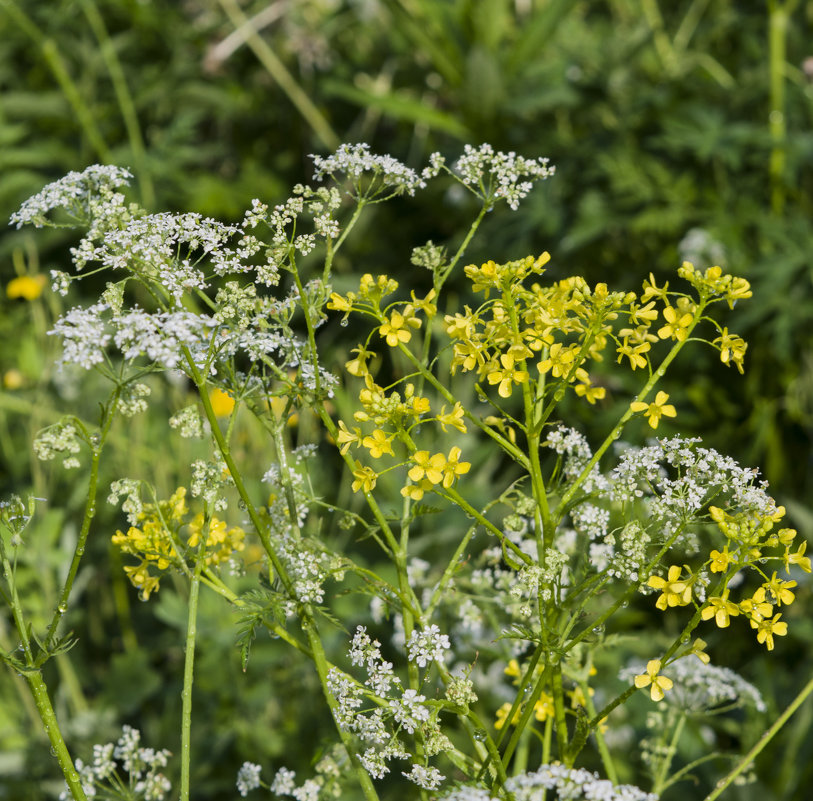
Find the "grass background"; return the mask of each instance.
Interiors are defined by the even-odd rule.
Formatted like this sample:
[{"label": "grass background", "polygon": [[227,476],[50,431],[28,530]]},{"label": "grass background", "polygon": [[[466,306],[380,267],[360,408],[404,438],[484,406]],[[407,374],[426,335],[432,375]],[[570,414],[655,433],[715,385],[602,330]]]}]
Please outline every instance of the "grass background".
[{"label": "grass background", "polygon": [[[238,219],[253,197],[280,203],[292,184],[311,178],[310,153],[326,153],[340,142],[365,141],[418,169],[435,149],[453,158],[466,142],[550,157],[558,172],[513,213],[490,217],[467,256],[505,260],[550,250],[550,277],[577,274],[621,288],[637,285],[650,270],[661,283],[685,257],[704,267],[717,262],[752,282],[754,297],[731,315],[731,328],[749,341],[745,377],[723,366],[710,348],[678,363],[664,386],[680,409],[679,430],[761,469],[801,532],[813,535],[811,459],[813,432],[813,3],[631,0],[274,0],[154,0],[0,0],[0,217],[50,181],[95,162],[131,167],[134,197],[151,210],[194,210],[226,220]],[[183,586],[163,588],[154,608],[139,604],[115,563],[107,535],[122,523],[102,504],[69,622],[81,637],[76,650],[56,660],[49,675],[72,744],[81,751],[113,735],[123,721],[141,726],[148,745],[173,747],[179,712]],[[53,370],[56,346],[45,334],[66,301],[49,293],[32,303],[0,296],[0,489],[52,499],[36,526],[29,550],[30,603],[48,613],[75,530],[84,487],[31,458],[31,434],[69,410],[93,420],[97,389]],[[229,610],[211,599],[200,618],[206,645],[197,668],[195,798],[232,798],[235,770],[244,759],[308,770],[310,732],[325,731],[323,715],[299,699],[318,690],[309,667],[268,641],[258,647],[249,677],[241,675]],[[430,239],[443,243],[468,224],[470,209],[449,193],[435,190],[374,209],[337,264],[337,283],[366,271],[408,275],[410,249]],[[9,672],[0,679],[0,799],[39,799],[59,785],[19,683]],[[761,688],[773,713],[807,680],[813,653],[813,628],[804,612],[809,584],[789,613],[790,633],[767,660],[744,629],[724,633],[728,663]],[[730,798],[802,799],[813,759],[808,702],[757,764],[761,784],[729,790]],[[165,421],[142,419],[117,433],[101,485],[121,475],[144,475],[170,490],[181,481],[194,451],[163,454]],[[67,268],[73,233],[9,229],[0,233],[0,274],[4,287],[13,276]],[[588,437],[613,417],[613,392],[603,408],[572,410]],[[155,384],[156,407],[175,410],[184,404],[185,387]],[[8,619],[0,616],[0,647],[14,647]],[[95,287],[88,281],[69,302],[90,302]],[[729,735],[750,742],[759,730],[744,725]],[[243,421],[247,458],[252,435],[249,420]],[[336,337],[336,362],[350,340]]]}]

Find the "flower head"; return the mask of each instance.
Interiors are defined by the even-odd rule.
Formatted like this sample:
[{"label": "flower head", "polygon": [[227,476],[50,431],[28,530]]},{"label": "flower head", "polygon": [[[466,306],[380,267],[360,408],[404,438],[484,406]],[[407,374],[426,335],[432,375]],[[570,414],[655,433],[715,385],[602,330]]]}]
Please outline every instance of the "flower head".
[{"label": "flower head", "polygon": [[635,401],[629,406],[633,412],[644,412],[647,417],[649,424],[653,429],[657,429],[661,417],[676,417],[676,412],[675,407],[667,402],[670,396],[663,391],[659,391],[656,396],[654,402],[649,404],[641,401]]},{"label": "flower head", "polygon": [[646,673],[638,675],[634,678],[634,683],[637,688],[642,689],[649,686],[651,699],[656,702],[663,700],[665,692],[672,688],[673,684],[672,680],[665,676],[659,675],[662,664],[660,659],[647,661]]}]

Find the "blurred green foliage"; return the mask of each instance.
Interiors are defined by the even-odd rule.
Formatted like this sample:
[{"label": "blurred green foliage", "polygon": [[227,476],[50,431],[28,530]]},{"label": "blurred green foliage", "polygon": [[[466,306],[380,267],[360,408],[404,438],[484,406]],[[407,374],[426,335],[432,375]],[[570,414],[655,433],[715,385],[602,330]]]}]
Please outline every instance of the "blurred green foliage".
[{"label": "blurred green foliage", "polygon": [[[361,141],[419,167],[433,149],[455,155],[465,141],[551,157],[558,174],[513,215],[488,222],[469,254],[472,261],[552,251],[551,275],[579,274],[620,287],[650,269],[660,280],[686,257],[703,267],[718,262],[752,282],[755,298],[737,311],[733,328],[750,342],[744,378],[720,365],[714,352],[677,366],[666,389],[680,409],[679,428],[745,463],[760,465],[802,532],[811,533],[813,419],[813,2],[708,0],[579,2],[572,0],[108,0],[0,1],[0,217],[51,180],[96,161],[129,166],[136,175],[135,194],[150,210],[190,210],[234,220],[255,196],[274,203],[284,199],[288,186],[310,176],[309,153],[327,151],[341,141]],[[157,612],[131,605],[132,594],[111,562],[107,535],[122,523],[100,508],[94,549],[70,623],[81,637],[77,650],[58,659],[57,704],[75,744],[101,742],[124,720],[137,720],[148,743],[162,748],[176,736],[183,588],[162,590]],[[317,712],[301,702],[310,673],[267,641],[254,654],[247,681],[240,673],[231,615],[214,603],[201,615],[208,645],[198,666],[196,798],[232,798],[234,771],[243,759],[307,768],[309,756],[291,744],[318,725]],[[36,523],[31,567],[46,588],[57,583],[84,490],[31,462],[29,438],[66,408],[93,419],[95,398],[69,375],[54,375],[54,346],[45,334],[65,301],[48,293],[34,303],[0,297],[0,447],[2,488],[61,500]],[[342,273],[405,271],[411,247],[452,237],[466,218],[465,200],[451,193],[424,197],[421,209],[407,201],[375,210],[376,241],[360,230],[337,268]],[[0,693],[0,798],[46,798],[53,767],[38,760],[43,746],[29,732],[28,709],[14,680],[2,680]],[[813,753],[808,704],[764,758],[777,764],[769,787],[733,789],[731,798],[800,799]],[[121,433],[104,480],[154,470],[154,482],[171,488],[184,480],[185,452],[155,460],[163,436],[143,422]],[[9,231],[0,236],[0,274],[4,288],[13,276],[67,268],[69,239],[57,232]],[[806,678],[813,646],[813,629],[795,614],[785,670],[747,677],[773,693],[768,705],[778,711]],[[180,408],[184,387],[153,387],[169,409]],[[746,665],[751,643],[730,638],[732,664]],[[262,682],[272,682],[288,708],[270,702]],[[0,620],[0,646],[7,647],[7,625]],[[596,418],[612,414],[612,385],[607,406]],[[589,437],[593,420],[585,416],[580,422]]]}]

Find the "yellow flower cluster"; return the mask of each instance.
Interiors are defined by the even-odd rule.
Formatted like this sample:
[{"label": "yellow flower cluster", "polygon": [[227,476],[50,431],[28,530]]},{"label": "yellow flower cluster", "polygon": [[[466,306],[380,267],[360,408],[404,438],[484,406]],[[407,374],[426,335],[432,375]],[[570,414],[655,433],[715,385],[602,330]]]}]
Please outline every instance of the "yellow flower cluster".
[{"label": "yellow flower cluster", "polygon": [[[186,520],[189,512],[186,500],[186,488],[180,487],[167,501],[160,501],[156,504],[145,504],[137,519],[138,525],[130,527],[126,534],[119,530],[112,538],[112,542],[123,552],[140,558],[140,564],[133,566],[125,566],[124,570],[130,581],[138,590],[142,600],[147,600],[152,593],[159,590],[160,572],[172,567],[179,568],[183,564],[186,551],[199,545],[204,519],[202,514],[197,515],[190,521]],[[238,527],[229,527],[217,518],[211,517],[205,549],[205,561],[207,565],[217,565],[227,560],[234,551],[243,551],[245,532]],[[183,546],[178,532],[185,524],[188,528],[187,542]],[[157,575],[151,572],[150,568],[160,571]]]},{"label": "yellow flower cluster", "polygon": [[[769,578],[760,565],[769,559],[781,561],[788,573],[791,565],[796,565],[806,572],[811,572],[811,560],[805,554],[807,543],[803,541],[794,552],[791,547],[797,535],[795,529],[783,528],[773,534],[773,527],[785,514],[785,507],[778,507],[770,514],[745,513],[734,515],[712,505],[709,514],[728,541],[722,551],[711,549],[707,563],[710,573],[726,574],[731,567],[735,571],[748,567],[758,572],[764,580],[761,586],[750,596],[737,603],[729,599],[729,588],[724,589],[722,595],[708,597],[701,609],[701,619],[705,621],[713,619],[719,628],[729,627],[731,618],[743,614],[757,633],[757,640],[770,650],[774,648],[774,637],[787,635],[787,623],[781,620],[781,613],[774,614],[774,607],[791,604],[796,597],[792,590],[798,582],[779,579],[775,570]],[[692,585],[696,577],[688,566],[671,565],[665,578],[654,575],[647,580],[647,585],[661,592],[655,606],[662,611],[670,607],[689,605],[693,600]],[[766,549],[783,548],[782,555],[765,556]]]},{"label": "yellow flower cluster", "polygon": [[[553,717],[555,713],[553,696],[543,690],[534,706],[534,716],[537,721],[542,722]],[[506,722],[512,706],[508,701],[497,710],[494,726],[497,730],[502,729]],[[504,671],[506,675],[514,677],[514,684],[518,685],[522,674],[517,659],[511,659]],[[517,725],[521,717],[522,708],[519,707],[510,721],[510,725]],[[535,671],[535,679],[538,675],[538,671]]]}]

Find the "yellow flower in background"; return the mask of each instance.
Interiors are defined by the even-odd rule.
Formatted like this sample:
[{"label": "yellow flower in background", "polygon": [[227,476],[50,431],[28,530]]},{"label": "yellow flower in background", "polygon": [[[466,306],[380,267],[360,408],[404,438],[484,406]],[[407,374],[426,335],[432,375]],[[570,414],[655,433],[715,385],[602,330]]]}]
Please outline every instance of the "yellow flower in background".
[{"label": "yellow flower in background", "polygon": [[[502,729],[511,710],[512,706],[511,702],[505,702],[497,711],[497,718],[494,724],[495,729],[499,730]],[[511,725],[516,725],[519,721],[521,714],[521,708],[518,708],[511,721]]]},{"label": "yellow flower in background", "polygon": [[235,405],[235,401],[229,394],[218,388],[215,388],[210,391],[209,396],[212,407],[214,412],[217,417],[228,417],[232,412]]},{"label": "yellow flower in background", "polygon": [[636,676],[634,680],[635,686],[640,689],[650,686],[650,695],[652,700],[657,702],[663,699],[665,691],[671,689],[673,685],[672,680],[667,677],[659,675],[660,670],[662,665],[661,660],[650,660],[647,664],[646,673]]},{"label": "yellow flower in background", "polygon": [[8,284],[6,288],[6,294],[9,299],[16,299],[21,298],[27,301],[32,301],[41,296],[47,280],[45,275],[28,276],[26,275],[12,279]]},{"label": "yellow flower in background", "polygon": [[25,379],[21,371],[15,368],[12,368],[4,373],[3,378],[3,385],[6,389],[13,390],[21,388],[25,384]]},{"label": "yellow flower in background", "polygon": [[657,428],[662,416],[671,417],[676,417],[676,411],[674,406],[666,403],[669,399],[669,395],[663,391],[659,391],[656,396],[654,402],[650,404],[640,401],[634,401],[630,406],[633,412],[645,412],[648,419],[649,424],[653,429]]}]

